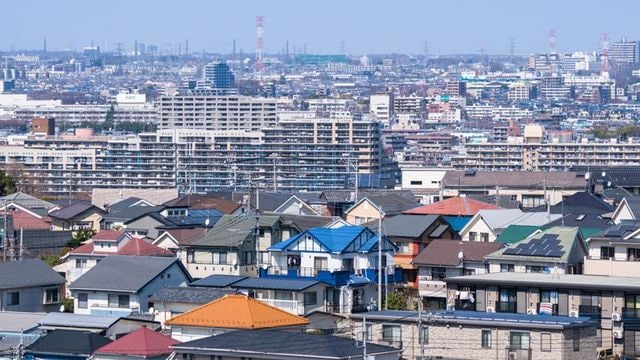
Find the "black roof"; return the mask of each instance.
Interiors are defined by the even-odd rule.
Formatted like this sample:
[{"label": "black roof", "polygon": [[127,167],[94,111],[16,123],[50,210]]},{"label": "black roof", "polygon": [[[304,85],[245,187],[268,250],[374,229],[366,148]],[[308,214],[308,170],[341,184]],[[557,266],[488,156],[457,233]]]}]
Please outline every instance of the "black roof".
[{"label": "black roof", "polygon": [[[179,353],[188,353],[189,349],[197,349],[201,350],[212,349],[216,354],[230,352],[246,352],[277,356],[296,354],[321,357],[325,359],[347,359],[353,357],[362,356],[362,347],[352,339],[328,335],[320,335],[278,330],[238,330],[196,340],[173,346]],[[367,343],[367,353],[371,355],[402,351],[393,347]]]},{"label": "black roof", "polygon": [[[572,195],[567,197],[562,201],[550,207],[549,211],[553,214],[574,214],[578,215],[583,214],[591,214],[600,215],[614,211],[614,207],[595,195],[588,192],[577,192]],[[546,206],[544,205],[534,208],[527,209],[527,211],[547,211]]]},{"label": "black roof", "polygon": [[58,285],[65,283],[65,279],[40,259],[35,258],[15,261],[0,262],[0,289],[6,289],[45,286]]},{"label": "black roof", "polygon": [[109,338],[90,332],[69,330],[53,330],[27,347],[26,354],[48,354],[71,355],[77,355],[90,356],[99,348],[111,342]]},{"label": "black roof", "polygon": [[191,286],[212,287],[228,287],[234,283],[243,280],[248,276],[215,274],[198,280],[190,284]]},{"label": "black roof", "polygon": [[165,302],[174,302],[192,304],[205,304],[223,297],[228,294],[235,294],[236,290],[229,290],[204,287],[189,287],[167,286],[157,291],[156,293],[151,296],[150,301]]}]

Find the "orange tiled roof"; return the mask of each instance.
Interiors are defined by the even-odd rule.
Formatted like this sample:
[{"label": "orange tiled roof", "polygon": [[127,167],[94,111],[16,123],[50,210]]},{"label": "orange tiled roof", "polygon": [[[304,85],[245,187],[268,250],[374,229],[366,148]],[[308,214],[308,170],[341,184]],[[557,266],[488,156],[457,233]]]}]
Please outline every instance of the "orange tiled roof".
[{"label": "orange tiled roof", "polygon": [[310,322],[303,317],[297,316],[244,295],[226,295],[225,297],[218,299],[172,318],[166,322],[169,325],[181,325],[214,328],[251,329],[280,328],[279,327],[306,325]]},{"label": "orange tiled roof", "polygon": [[422,214],[464,216],[462,215],[470,216],[475,215],[479,210],[488,209],[497,209],[497,206],[467,197],[454,197],[431,204],[404,211],[405,214]]}]

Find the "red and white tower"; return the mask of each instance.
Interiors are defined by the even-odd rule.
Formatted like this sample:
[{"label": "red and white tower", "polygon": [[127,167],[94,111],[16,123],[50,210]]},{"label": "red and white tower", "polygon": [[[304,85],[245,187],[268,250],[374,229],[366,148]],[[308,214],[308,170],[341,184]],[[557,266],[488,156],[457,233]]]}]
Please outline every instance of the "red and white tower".
[{"label": "red and white tower", "polygon": [[263,37],[264,33],[264,16],[256,16],[256,36],[257,34],[256,43],[256,49],[255,72],[255,77],[258,82],[262,83],[262,77],[264,65],[263,60],[264,41]]},{"label": "red and white tower", "polygon": [[610,69],[609,67],[608,54],[609,43],[608,38],[608,34],[604,33],[602,40],[601,59],[601,76],[604,77],[608,78]]}]

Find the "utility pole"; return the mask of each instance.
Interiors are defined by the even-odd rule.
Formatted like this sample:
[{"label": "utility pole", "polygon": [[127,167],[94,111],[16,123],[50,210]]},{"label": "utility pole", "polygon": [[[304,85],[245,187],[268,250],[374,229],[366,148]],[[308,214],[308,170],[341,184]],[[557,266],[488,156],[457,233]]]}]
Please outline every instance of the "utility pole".
[{"label": "utility pole", "polygon": [[378,310],[382,310],[382,278],[383,274],[382,265],[382,244],[383,244],[382,240],[383,236],[382,231],[382,224],[383,212],[378,204],[379,215],[378,230],[378,238],[379,236],[378,243]]},{"label": "utility pole", "polygon": [[362,326],[363,340],[363,360],[367,360],[367,335],[368,337],[366,322],[366,315],[364,315],[363,318]]}]

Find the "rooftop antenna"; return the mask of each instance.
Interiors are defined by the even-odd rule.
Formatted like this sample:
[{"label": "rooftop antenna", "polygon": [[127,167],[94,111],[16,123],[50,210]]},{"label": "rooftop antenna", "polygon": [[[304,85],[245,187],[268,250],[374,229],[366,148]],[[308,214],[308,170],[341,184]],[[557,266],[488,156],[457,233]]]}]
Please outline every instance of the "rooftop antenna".
[{"label": "rooftop antenna", "polygon": [[260,83],[262,83],[263,67],[264,67],[263,62],[264,40],[264,16],[256,16],[256,57],[255,70],[256,80]]},{"label": "rooftop antenna", "polygon": [[509,57],[510,61],[512,61],[514,56],[516,47],[516,43],[514,38],[510,38],[509,43]]}]

